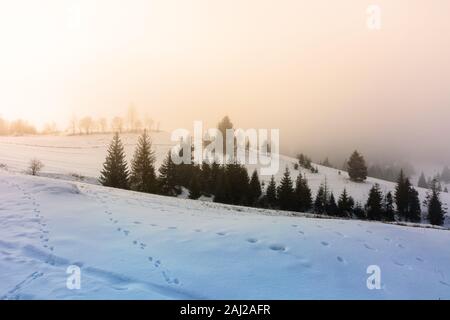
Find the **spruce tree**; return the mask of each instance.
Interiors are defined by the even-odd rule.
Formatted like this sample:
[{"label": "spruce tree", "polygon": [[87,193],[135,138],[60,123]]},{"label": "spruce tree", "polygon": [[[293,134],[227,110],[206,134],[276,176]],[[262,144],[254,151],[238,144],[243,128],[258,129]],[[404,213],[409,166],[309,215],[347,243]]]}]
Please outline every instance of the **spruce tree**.
[{"label": "spruce tree", "polygon": [[348,194],[345,188],[344,189],[338,200],[338,215],[343,217],[347,217],[350,216],[354,206],[354,201],[352,197],[348,195]]},{"label": "spruce tree", "polygon": [[426,188],[427,189],[429,187],[426,180],[424,173],[422,172],[418,181],[418,187],[422,188]]},{"label": "spruce tree", "polygon": [[198,199],[201,195],[200,184],[198,175],[194,174],[192,177],[190,184],[189,191],[189,199]]},{"label": "spruce tree", "polygon": [[245,166],[235,162],[234,163],[230,163],[225,166],[225,170],[226,178],[228,185],[228,192],[230,199],[230,203],[238,205],[247,205],[247,197],[249,185],[249,179],[248,172]]},{"label": "spruce tree", "polygon": [[351,180],[357,182],[362,182],[366,180],[367,176],[367,167],[363,156],[358,153],[358,151],[354,151],[349,160],[347,164],[348,173]]},{"label": "spruce tree", "polygon": [[214,193],[214,186],[212,183],[212,165],[206,162],[203,162],[201,166],[200,173],[200,188],[203,193],[208,196]]},{"label": "spruce tree", "polygon": [[321,214],[325,213],[326,208],[328,200],[328,189],[326,181],[325,183],[322,183],[318,189],[315,200],[314,205],[314,209],[315,213]]},{"label": "spruce tree", "polygon": [[359,219],[367,219],[366,212],[362,206],[358,201],[354,207],[353,212],[353,214]]},{"label": "spruce tree", "polygon": [[171,151],[169,151],[163,163],[159,169],[159,175],[158,179],[160,192],[164,195],[174,196],[178,194],[179,192],[177,189],[176,181],[177,179],[176,173],[177,174],[176,166],[172,159]]},{"label": "spruce tree", "polygon": [[444,182],[445,183],[450,183],[450,168],[447,166],[445,166],[441,174],[440,180]]},{"label": "spruce tree", "polygon": [[154,166],[155,158],[150,137],[148,135],[146,130],[144,130],[143,134],[139,137],[137,147],[134,154],[131,165],[130,184],[130,188],[133,190],[143,192],[153,193],[157,191],[157,183],[155,170]]},{"label": "spruce tree", "polygon": [[300,212],[306,212],[310,210],[311,209],[313,200],[312,199],[311,190],[308,185],[307,179],[304,177],[302,177],[301,173],[297,176],[294,194],[294,209]]},{"label": "spruce tree", "polygon": [[257,170],[255,169],[251,177],[248,190],[248,197],[249,205],[255,205],[259,199],[262,193],[261,189],[261,185],[259,179]]},{"label": "spruce tree", "polygon": [[230,199],[229,190],[229,186],[227,178],[226,171],[224,166],[220,166],[217,171],[216,180],[216,185],[214,195],[214,202],[225,203],[231,203]]},{"label": "spruce tree", "polygon": [[338,213],[338,208],[333,193],[330,193],[330,195],[327,202],[325,211],[326,211],[327,214],[331,216],[336,216]]},{"label": "spruce tree", "polygon": [[438,189],[435,181],[433,181],[430,192],[427,196],[425,203],[428,209],[428,218],[431,224],[436,225],[442,226],[444,222],[445,216],[446,211],[440,199],[440,193]]},{"label": "spruce tree", "polygon": [[100,179],[99,177],[99,182],[104,186],[126,189],[128,189],[129,184],[128,181],[129,174],[125,157],[124,148],[118,133],[116,133],[108,149],[108,153],[102,169]]},{"label": "spruce tree", "polygon": [[276,208],[277,206],[277,190],[276,183],[273,175],[268,185],[266,190],[265,199],[269,208]]},{"label": "spruce tree", "polygon": [[408,178],[404,176],[403,170],[401,170],[399,177],[397,181],[397,185],[395,191],[395,200],[398,216],[404,220],[416,222],[420,221],[421,217],[421,208],[417,190],[413,188]]},{"label": "spruce tree", "polygon": [[390,191],[385,195],[383,204],[384,218],[387,221],[395,221],[394,201],[393,198],[392,194]]},{"label": "spruce tree", "polygon": [[279,205],[282,210],[292,210],[294,207],[294,191],[292,179],[291,179],[289,170],[287,167],[284,174],[277,191],[278,191],[277,194]]},{"label": "spruce tree", "polygon": [[324,161],[323,161],[321,165],[327,167],[332,168],[332,166],[330,162],[328,157],[326,157]]},{"label": "spruce tree", "polygon": [[214,194],[216,190],[216,187],[218,183],[218,178],[220,173],[222,169],[221,165],[216,161],[215,161],[211,164],[210,183],[210,188],[212,193]]},{"label": "spruce tree", "polygon": [[419,198],[419,195],[416,189],[415,189],[411,186],[409,191],[408,202],[408,211],[407,218],[409,221],[416,222],[420,222],[421,218],[421,206]]},{"label": "spruce tree", "polygon": [[371,189],[369,193],[369,195],[366,206],[367,216],[368,220],[381,220],[381,219],[383,215],[382,200],[383,200],[381,191],[378,184],[375,184]]},{"label": "spruce tree", "polygon": [[395,190],[395,202],[397,210],[399,217],[405,220],[407,219],[408,211],[409,197],[410,189],[410,185],[409,181],[404,175],[403,170],[401,170],[398,178],[397,183]]}]

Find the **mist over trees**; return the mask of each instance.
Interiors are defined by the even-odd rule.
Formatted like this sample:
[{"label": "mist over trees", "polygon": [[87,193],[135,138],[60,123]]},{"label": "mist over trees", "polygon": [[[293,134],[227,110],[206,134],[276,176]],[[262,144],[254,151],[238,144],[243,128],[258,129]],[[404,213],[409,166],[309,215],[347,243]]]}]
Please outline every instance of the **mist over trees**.
[{"label": "mist over trees", "polygon": [[[229,204],[298,212],[307,212],[320,215],[381,221],[397,221],[418,222],[422,221],[422,212],[417,190],[412,185],[409,179],[401,169],[394,193],[384,192],[378,184],[373,185],[364,204],[357,203],[345,188],[340,194],[335,195],[329,186],[326,177],[313,197],[306,177],[302,172],[298,173],[294,181],[291,176],[291,172],[287,166],[278,184],[273,176],[266,185],[262,183],[255,169],[250,177],[246,166],[232,159],[224,164],[205,162],[201,164],[187,163],[175,164],[172,158],[172,151],[169,151],[164,161],[157,171],[154,165],[154,151],[146,129],[140,136],[135,150],[130,169],[126,161],[119,133],[114,134],[99,181],[106,186],[171,196],[177,196],[187,191],[187,195],[190,199],[209,198],[215,202]],[[428,213],[427,217],[432,224],[442,225],[445,209],[440,201],[438,183],[433,183],[426,204]],[[348,162],[353,172],[351,177],[360,183],[365,176],[364,158],[355,151]],[[318,174],[307,156],[303,155],[299,159],[299,164],[313,175]]]},{"label": "mist over trees", "polygon": [[86,116],[79,119],[74,115],[71,117],[69,125],[68,132],[73,135],[80,135],[84,134],[87,135],[95,133],[109,133],[113,132],[124,133],[139,133],[145,130],[149,131],[159,131],[160,123],[155,121],[146,114],[144,116],[140,115],[136,107],[132,103],[127,110],[126,114],[123,116],[116,115],[109,120],[105,117],[94,118],[90,116]]},{"label": "mist over trees", "polygon": [[10,122],[2,118],[0,118],[0,135],[30,135],[37,134],[38,132],[36,128],[25,120],[19,119]]}]

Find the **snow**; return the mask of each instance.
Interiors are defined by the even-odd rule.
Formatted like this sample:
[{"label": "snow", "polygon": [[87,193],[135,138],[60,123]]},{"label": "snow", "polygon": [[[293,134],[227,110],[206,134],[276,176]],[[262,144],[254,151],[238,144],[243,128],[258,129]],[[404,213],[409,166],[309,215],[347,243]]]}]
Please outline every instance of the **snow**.
[{"label": "snow", "polygon": [[[27,169],[30,159],[37,157],[43,162],[45,166],[41,175],[66,180],[82,181],[97,184],[97,179],[106,155],[107,149],[112,137],[112,134],[96,134],[87,136],[36,136],[14,137],[0,137],[0,164],[5,164],[10,172],[22,172]],[[370,189],[377,182],[383,192],[395,191],[395,183],[369,177],[364,183],[357,183],[350,181],[346,172],[318,165],[319,173],[314,175],[308,170],[295,170],[294,165],[298,160],[285,156],[280,156],[279,172],[274,176],[277,181],[281,180],[286,166],[290,169],[293,180],[300,173],[305,174],[314,195],[322,182],[326,181],[337,199],[344,189],[357,201],[365,205]],[[168,151],[173,144],[168,133],[164,132],[150,132],[155,152],[157,168],[162,163]],[[138,135],[134,134],[122,134],[121,138],[124,144],[128,160],[132,158]],[[417,188],[421,202],[426,198],[427,189]],[[450,204],[450,193],[442,193],[441,197],[444,203]],[[256,165],[247,165],[250,173],[255,169],[261,169]],[[445,225],[450,227],[450,219],[447,214]],[[270,176],[261,176],[266,183],[270,180]],[[187,198],[187,193],[182,196]],[[427,208],[423,207],[424,213]]]},{"label": "snow", "polygon": [[[216,203],[158,196],[108,188],[86,183],[65,181],[44,177],[35,177],[0,170],[0,297],[4,299],[272,299],[427,299],[450,298],[450,232],[446,230],[419,228],[353,220],[321,219],[292,215],[292,213],[222,205]],[[81,290],[69,290],[66,286],[68,265],[81,266]],[[378,265],[381,270],[381,290],[369,290],[366,285],[367,269],[371,265]]]}]

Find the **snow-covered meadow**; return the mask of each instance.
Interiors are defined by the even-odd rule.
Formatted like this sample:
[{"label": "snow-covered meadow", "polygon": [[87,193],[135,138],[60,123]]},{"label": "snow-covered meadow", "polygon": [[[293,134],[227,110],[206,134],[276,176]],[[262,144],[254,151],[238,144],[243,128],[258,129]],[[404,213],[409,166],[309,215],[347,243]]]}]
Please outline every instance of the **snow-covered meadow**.
[{"label": "snow-covered meadow", "polygon": [[[314,299],[318,298],[331,299],[422,299],[450,298],[450,251],[446,249],[450,240],[450,233],[445,230],[406,227],[372,222],[295,217],[279,212],[221,205],[208,202],[179,199],[106,188],[95,185],[8,173],[3,171],[0,175],[0,297],[4,299],[203,299]],[[71,264],[81,267],[81,290],[70,290],[66,287],[67,269]],[[381,289],[368,290],[366,283],[368,276],[366,268],[375,264],[381,268]]]},{"label": "snow-covered meadow", "polygon": [[[106,155],[108,146],[112,138],[112,134],[96,134],[87,136],[35,136],[13,137],[0,137],[0,165],[6,166],[7,170],[11,172],[26,172],[31,158],[37,158],[43,162],[45,166],[41,175],[66,180],[75,180],[98,184],[97,180]],[[275,177],[277,181],[281,180],[285,168],[289,167],[293,180],[300,173],[305,174],[314,195],[321,183],[326,182],[337,199],[344,189],[356,200],[364,204],[368,198],[369,190],[377,182],[383,192],[395,190],[395,183],[369,177],[364,183],[357,183],[350,181],[346,172],[318,165],[319,173],[314,175],[307,169],[294,170],[294,164],[298,161],[294,158],[280,155],[279,169]],[[170,148],[175,143],[170,140],[170,135],[166,132],[152,132],[151,136],[156,157],[156,167],[159,167]],[[138,134],[122,134],[121,138],[123,142],[128,160],[131,160],[137,141]],[[422,188],[417,188],[421,202],[425,199],[427,190]],[[442,193],[441,196],[444,203],[450,204],[450,193]],[[255,169],[259,169],[258,165],[247,165],[250,173]],[[262,181],[268,182],[271,176],[261,176]],[[445,225],[450,225],[448,215]]]},{"label": "snow-covered meadow", "polygon": [[[111,135],[94,135],[89,137],[0,137],[0,210],[0,299],[319,299],[450,299],[450,232],[446,230],[412,227],[354,220],[320,219],[309,215],[224,205],[209,202],[173,198],[102,187],[95,185]],[[394,184],[372,178],[360,185],[349,181],[345,172],[319,166],[319,174],[306,173],[313,191],[326,179],[336,196],[345,188],[359,201],[364,201],[371,186],[378,182],[384,190],[393,190]],[[158,166],[171,144],[168,134],[153,134]],[[69,276],[66,271],[72,264],[81,268],[81,289],[70,290],[65,284]],[[369,290],[367,286],[367,268],[374,265],[381,269],[381,289]],[[24,175],[30,159],[36,157],[44,162],[43,177]],[[278,179],[287,165],[295,178],[298,172],[293,169],[295,159],[282,157]],[[123,135],[128,157],[132,156],[136,135]],[[425,190],[419,189],[421,197],[425,197]]]}]

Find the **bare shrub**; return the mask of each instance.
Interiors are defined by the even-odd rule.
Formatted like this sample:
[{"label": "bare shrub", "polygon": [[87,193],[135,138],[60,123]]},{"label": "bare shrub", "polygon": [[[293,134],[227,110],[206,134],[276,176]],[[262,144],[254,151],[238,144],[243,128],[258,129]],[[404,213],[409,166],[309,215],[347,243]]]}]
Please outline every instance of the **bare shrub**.
[{"label": "bare shrub", "polygon": [[38,175],[40,171],[41,171],[44,166],[44,164],[39,160],[35,158],[30,161],[29,169],[29,173],[34,176]]}]

